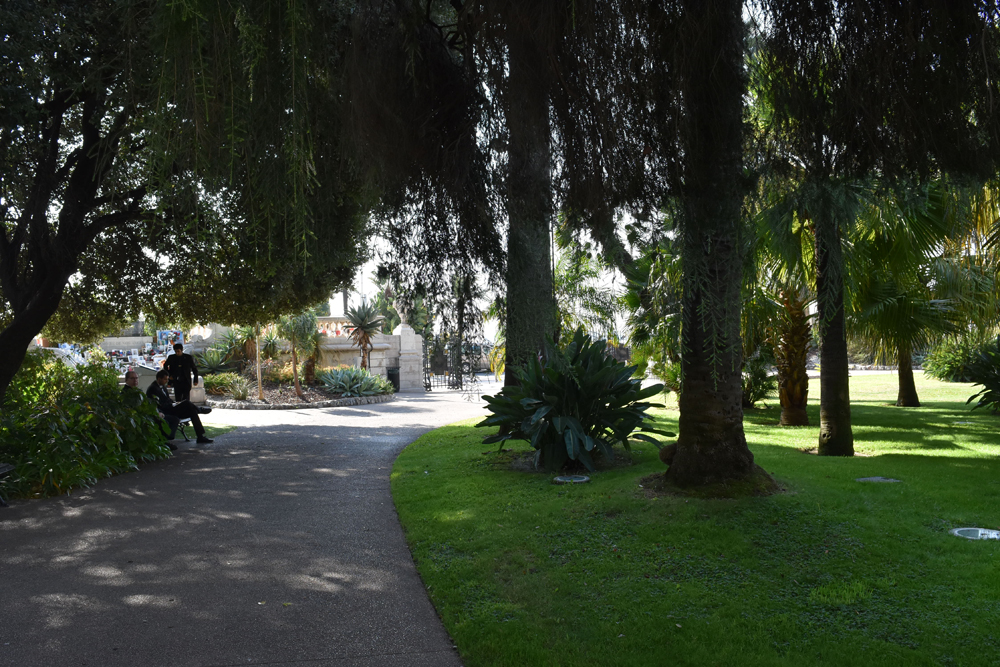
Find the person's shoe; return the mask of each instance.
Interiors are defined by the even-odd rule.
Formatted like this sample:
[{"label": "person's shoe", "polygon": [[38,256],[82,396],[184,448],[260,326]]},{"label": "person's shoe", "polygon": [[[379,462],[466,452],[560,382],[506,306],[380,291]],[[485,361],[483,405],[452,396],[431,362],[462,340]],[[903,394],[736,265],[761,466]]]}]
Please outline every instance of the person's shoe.
[{"label": "person's shoe", "polygon": [[196,442],[198,444],[211,444],[215,441],[205,436],[198,436]]},{"label": "person's shoe", "polygon": [[198,406],[197,409],[199,414],[208,414],[212,412],[212,408],[207,406]]}]

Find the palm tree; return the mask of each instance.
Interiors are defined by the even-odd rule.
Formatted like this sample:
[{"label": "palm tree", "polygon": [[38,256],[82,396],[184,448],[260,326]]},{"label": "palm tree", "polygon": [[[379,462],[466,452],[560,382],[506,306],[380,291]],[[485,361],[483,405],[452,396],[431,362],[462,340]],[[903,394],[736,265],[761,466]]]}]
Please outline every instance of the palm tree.
[{"label": "palm tree", "polygon": [[781,410],[779,424],[783,426],[809,426],[807,411],[809,379],[807,373],[807,359],[812,340],[812,317],[807,310],[813,300],[810,292],[804,284],[780,286],[778,294],[782,308],[771,329],[771,337],[778,376],[779,399]]},{"label": "palm tree", "polygon": [[948,277],[938,255],[940,249],[955,227],[946,190],[939,182],[920,188],[919,200],[904,205],[898,196],[866,209],[852,244],[852,252],[848,258],[848,281],[850,296],[848,319],[852,335],[865,343],[879,362],[895,362],[898,368],[899,388],[896,405],[903,407],[920,407],[911,365],[913,353],[924,348],[935,338],[955,331],[956,310],[954,300],[937,298],[935,286],[944,287]]},{"label": "palm tree", "polygon": [[373,346],[372,337],[380,332],[383,319],[379,313],[375,303],[362,298],[360,305],[345,312],[351,327],[350,335],[361,352],[361,367],[367,369],[370,361],[370,351]]},{"label": "palm tree", "polygon": [[278,321],[278,330],[281,336],[289,340],[292,354],[293,376],[296,393],[300,398],[304,396],[298,374],[298,353],[302,352],[311,356],[315,351],[318,344],[318,338],[317,319],[314,313],[309,310],[296,315],[283,317]]},{"label": "palm tree", "polygon": [[619,307],[619,300],[614,291],[600,284],[601,275],[608,267],[586,247],[560,247],[554,270],[554,285],[559,323],[559,332],[572,332],[581,327],[593,336],[608,338],[613,335],[616,315]]}]

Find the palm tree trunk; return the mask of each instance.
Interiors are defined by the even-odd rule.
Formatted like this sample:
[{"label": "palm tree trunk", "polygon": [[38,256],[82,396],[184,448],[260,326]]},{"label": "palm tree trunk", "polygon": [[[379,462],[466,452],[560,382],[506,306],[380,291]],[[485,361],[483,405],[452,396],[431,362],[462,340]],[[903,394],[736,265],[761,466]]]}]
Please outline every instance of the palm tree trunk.
[{"label": "palm tree trunk", "polygon": [[745,180],[742,176],[742,118],[744,89],[742,4],[737,0],[688,0],[684,4],[690,42],[678,49],[686,55],[682,64],[682,91],[686,102],[683,261],[684,266],[682,388],[679,399],[680,417],[676,451],[665,476],[668,482],[684,487],[748,479],[756,468],[743,431],[740,325],[741,254],[739,232]]},{"label": "palm tree trunk", "polygon": [[785,312],[785,318],[777,335],[774,346],[779,388],[779,399],[781,407],[780,426],[808,426],[809,422],[807,413],[808,389],[807,358],[811,335],[804,295],[799,290],[787,289],[782,291],[782,301]]},{"label": "palm tree trunk", "polygon": [[551,193],[549,101],[547,83],[548,64],[543,49],[520,15],[534,0],[521,0],[522,7],[512,9],[512,27],[509,41],[509,74],[507,96],[507,123],[509,131],[508,174],[507,192],[509,223],[506,282],[506,361],[505,384],[516,383],[515,372],[543,349],[546,337],[554,335],[557,320],[553,288],[549,228],[552,208]]},{"label": "palm tree trunk", "polygon": [[820,339],[821,368],[820,373],[820,427],[818,453],[825,456],[854,456],[850,406],[848,358],[845,327],[843,268],[843,254],[839,229],[836,220],[821,216],[815,219],[816,256],[817,260],[817,298],[821,334]]},{"label": "palm tree trunk", "polygon": [[903,407],[920,407],[920,402],[916,391],[912,365],[912,354],[909,348],[900,345],[897,356],[898,379],[899,387],[896,406]]}]

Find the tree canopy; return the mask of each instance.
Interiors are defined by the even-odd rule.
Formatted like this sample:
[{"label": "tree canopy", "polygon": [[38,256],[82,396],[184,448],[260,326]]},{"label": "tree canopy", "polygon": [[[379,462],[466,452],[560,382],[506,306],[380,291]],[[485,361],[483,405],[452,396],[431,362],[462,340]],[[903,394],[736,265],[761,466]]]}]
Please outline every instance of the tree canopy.
[{"label": "tree canopy", "polygon": [[0,363],[0,396],[18,367],[29,342],[52,318],[66,294],[65,306],[51,325],[60,331],[89,339],[143,309],[165,318],[254,322],[313,303],[345,281],[364,257],[358,244],[370,197],[343,149],[341,66],[349,32],[349,6],[339,2],[308,3],[294,7],[256,0],[175,3],[156,0],[104,0],[86,3],[51,1],[6,3],[0,11],[7,37],[0,46],[0,76],[3,80],[0,155],[4,164],[0,250],[0,343],[13,352]]}]

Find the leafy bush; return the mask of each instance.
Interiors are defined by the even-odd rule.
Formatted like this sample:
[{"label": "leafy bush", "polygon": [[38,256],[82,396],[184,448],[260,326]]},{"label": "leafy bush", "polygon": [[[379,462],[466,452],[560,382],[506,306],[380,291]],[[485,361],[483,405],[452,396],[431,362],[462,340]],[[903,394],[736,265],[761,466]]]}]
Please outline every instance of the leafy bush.
[{"label": "leafy bush", "polygon": [[985,340],[978,336],[948,337],[929,351],[923,361],[923,368],[926,373],[939,380],[954,382],[974,382],[968,368],[984,351],[997,348],[997,344],[991,340]]},{"label": "leafy bush", "polygon": [[982,390],[968,399],[967,404],[977,399],[977,404],[972,408],[990,407],[995,414],[1000,410],[1000,338],[993,345],[985,347],[967,367],[968,376],[976,385],[983,386]]},{"label": "leafy bush", "polygon": [[562,351],[549,341],[545,350],[545,364],[533,358],[526,368],[517,370],[520,386],[505,386],[497,396],[484,396],[492,413],[476,426],[501,426],[500,434],[485,438],[486,443],[502,443],[508,439],[527,439],[537,451],[536,466],[554,470],[562,469],[569,461],[579,461],[590,470],[594,470],[594,454],[612,457],[612,447],[616,441],[629,450],[629,437],[661,445],[644,433],[634,434],[637,429],[669,436],[674,434],[642,426],[648,416],[646,412],[653,404],[642,401],[664,390],[660,384],[642,388],[640,379],[633,378],[634,368],[605,355],[605,343],[594,341],[579,328],[569,345]]},{"label": "leafy bush", "polygon": [[46,354],[30,353],[10,386],[0,416],[0,460],[13,464],[16,471],[0,483],[0,494],[20,497],[58,495],[79,487],[91,485],[101,478],[136,468],[140,462],[169,456],[156,407],[139,391],[122,392],[118,385],[117,373],[98,361],[72,369]]},{"label": "leafy bush", "polygon": [[757,403],[776,394],[778,389],[777,376],[771,374],[772,361],[766,355],[758,354],[745,360],[742,372],[743,408],[751,408]]},{"label": "leafy bush", "polygon": [[240,375],[235,375],[228,385],[228,389],[233,399],[242,401],[248,399],[251,392],[254,388],[254,383],[245,377]]},{"label": "leafy bush", "polygon": [[213,395],[222,395],[228,392],[230,384],[239,376],[235,373],[231,372],[226,372],[202,376],[203,381],[206,393]]},{"label": "leafy bush", "polygon": [[376,375],[372,375],[365,369],[347,366],[321,370],[316,373],[317,379],[328,393],[341,394],[346,397],[368,396],[393,393],[394,389],[392,385],[386,378]]}]

